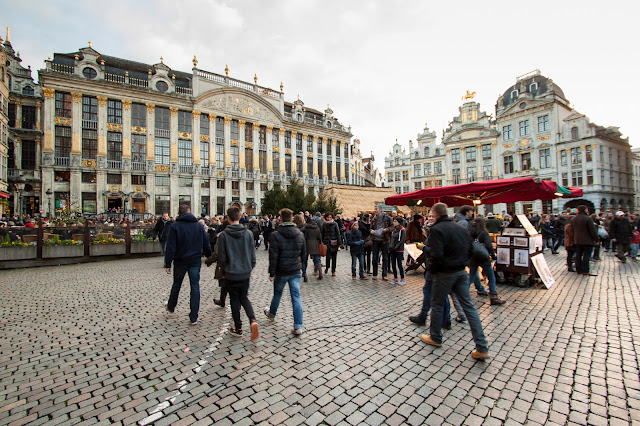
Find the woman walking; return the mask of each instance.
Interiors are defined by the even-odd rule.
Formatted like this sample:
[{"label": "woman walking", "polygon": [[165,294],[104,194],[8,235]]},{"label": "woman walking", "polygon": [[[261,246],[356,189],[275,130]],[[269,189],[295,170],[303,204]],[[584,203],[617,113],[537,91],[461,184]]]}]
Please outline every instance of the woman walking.
[{"label": "woman walking", "polygon": [[490,301],[490,305],[502,305],[506,301],[498,296],[497,292],[495,275],[492,266],[491,261],[496,259],[496,255],[492,243],[491,239],[485,225],[485,220],[482,218],[475,218],[470,224],[470,234],[472,238],[483,244],[489,254],[489,258],[485,260],[479,260],[472,257],[470,263],[469,285],[475,280],[478,272],[478,267],[482,267],[483,272],[488,278]]},{"label": "woman walking", "polygon": [[304,228],[304,233],[306,245],[307,253],[312,259],[314,265],[314,269],[317,274],[318,279],[322,281],[323,275],[321,262],[319,254],[319,244],[322,240],[321,237],[321,232],[317,224],[311,217],[306,217],[306,224]]},{"label": "woman walking", "polygon": [[364,214],[361,219],[357,222],[364,241],[363,249],[364,251],[365,265],[366,273],[371,275],[371,259],[373,244],[373,240],[371,234],[371,229],[370,214]]},{"label": "woman walking", "polygon": [[[389,249],[393,274],[394,278],[391,282],[391,284],[397,284],[401,286],[406,284],[403,266],[403,258],[405,239],[406,238],[405,229],[403,225],[404,221],[401,217],[397,216],[393,218],[393,225],[394,225],[389,245]],[[398,272],[397,269],[399,269],[400,277],[400,281],[397,280],[398,276]]]},{"label": "woman walking", "polygon": [[[298,214],[294,215],[292,221],[297,227],[303,235],[305,235],[306,225],[303,213]],[[308,257],[304,257],[306,258],[301,260],[302,277],[304,282],[308,282],[308,278],[306,273],[307,271]],[[305,238],[305,248],[306,246],[306,236]]]},{"label": "woman walking", "polygon": [[322,232],[323,241],[327,248],[327,261],[325,269],[325,274],[327,274],[330,266],[331,268],[331,275],[335,276],[337,256],[338,248],[342,245],[342,241],[339,228],[337,224],[334,220],[334,216],[332,212],[326,212]]}]

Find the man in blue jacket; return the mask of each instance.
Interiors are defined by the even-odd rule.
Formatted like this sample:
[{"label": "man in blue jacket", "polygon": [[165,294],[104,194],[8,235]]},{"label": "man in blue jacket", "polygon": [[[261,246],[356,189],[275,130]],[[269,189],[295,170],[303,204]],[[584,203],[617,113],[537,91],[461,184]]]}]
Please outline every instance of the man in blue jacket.
[{"label": "man in blue jacket", "polygon": [[174,280],[169,299],[166,305],[167,312],[173,313],[177,304],[179,294],[184,277],[188,273],[191,287],[190,300],[190,319],[192,326],[197,324],[200,302],[200,290],[199,285],[202,254],[209,257],[212,252],[208,237],[203,227],[187,205],[180,205],[177,219],[170,228],[165,251],[165,262],[167,275],[171,273],[171,266],[174,262]]}]

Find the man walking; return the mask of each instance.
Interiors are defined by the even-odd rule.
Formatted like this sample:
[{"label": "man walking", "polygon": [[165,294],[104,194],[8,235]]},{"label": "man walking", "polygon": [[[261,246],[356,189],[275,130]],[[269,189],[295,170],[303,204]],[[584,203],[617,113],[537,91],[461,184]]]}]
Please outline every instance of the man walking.
[{"label": "man walking", "polygon": [[462,206],[459,212],[454,215],[454,222],[458,223],[464,226],[468,231],[470,228],[470,221],[473,216],[473,207],[469,206]]},{"label": "man walking", "polygon": [[378,280],[378,270],[380,251],[382,255],[382,265],[381,269],[382,279],[386,281],[388,272],[389,262],[388,250],[392,225],[391,219],[387,214],[382,212],[383,211],[377,204],[374,208],[374,216],[371,225],[371,233],[373,240],[373,280]]},{"label": "man walking", "polygon": [[484,335],[480,318],[471,300],[469,292],[468,277],[465,268],[470,262],[472,251],[472,241],[468,231],[462,226],[455,223],[448,217],[446,204],[438,203],[433,206],[431,212],[436,221],[431,228],[427,244],[431,259],[430,271],[433,276],[430,335],[422,335],[421,340],[425,343],[438,347],[442,346],[442,334],[443,308],[445,300],[450,292],[456,295],[468,320],[473,338],[477,348],[471,352],[474,359],[485,359],[489,357],[488,344]]},{"label": "man walking", "polygon": [[264,221],[262,225],[262,230],[263,238],[265,245],[265,250],[269,250],[269,243],[273,230],[273,225],[268,215],[264,215]]},{"label": "man walking", "polygon": [[274,233],[269,251],[269,278],[274,284],[274,294],[270,306],[265,308],[264,312],[269,320],[273,320],[276,315],[285,285],[289,283],[289,288],[293,307],[294,327],[292,331],[294,335],[302,335],[303,317],[303,310],[300,295],[301,266],[303,260],[306,256],[305,238],[298,228],[292,221],[293,210],[285,208],[280,211],[281,224]]},{"label": "man walking", "polygon": [[596,241],[599,239],[596,226],[590,216],[586,205],[580,205],[577,209],[577,214],[571,222],[573,230],[576,261],[576,273],[589,276],[597,276],[597,274],[590,273],[590,266],[589,264],[592,252]]},{"label": "man walking", "polygon": [[258,326],[253,309],[248,297],[251,273],[256,263],[253,234],[240,223],[241,213],[237,207],[230,207],[227,211],[229,226],[218,236],[219,253],[218,262],[224,274],[225,285],[229,295],[234,326],[229,329],[230,334],[239,338],[243,335],[242,322],[240,316],[240,306],[243,307],[251,325],[251,340],[256,340],[259,336]]},{"label": "man walking", "polygon": [[174,266],[173,283],[169,299],[166,305],[167,312],[174,313],[177,303],[180,290],[185,274],[189,276],[191,290],[190,295],[190,312],[189,317],[192,325],[197,325],[200,302],[200,289],[199,284],[202,254],[208,257],[212,254],[209,239],[204,229],[193,214],[188,205],[180,205],[177,219],[169,228],[165,254],[165,265],[167,274],[171,273],[172,262]]},{"label": "man walking", "polygon": [[169,232],[170,227],[173,222],[171,220],[168,212],[164,212],[161,218],[157,221],[153,231],[153,237],[158,239],[160,243],[162,251],[164,255],[166,248],[166,244]]},{"label": "man walking", "polygon": [[632,235],[633,227],[625,215],[623,211],[617,211],[614,218],[610,224],[610,237],[616,245],[617,251],[616,255],[622,263],[626,263],[626,258],[625,253],[630,251],[630,243]]}]

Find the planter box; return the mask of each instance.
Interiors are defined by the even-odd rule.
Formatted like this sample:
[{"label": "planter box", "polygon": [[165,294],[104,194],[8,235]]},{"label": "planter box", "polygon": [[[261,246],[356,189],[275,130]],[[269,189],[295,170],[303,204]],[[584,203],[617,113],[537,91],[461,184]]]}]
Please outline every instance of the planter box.
[{"label": "planter box", "polygon": [[29,247],[10,247],[0,248],[0,261],[7,261],[27,259],[35,259],[37,247],[35,246],[31,246]]},{"label": "planter box", "polygon": [[56,258],[73,257],[77,257],[84,256],[84,245],[74,245],[68,246],[64,245],[54,246],[48,246],[44,245],[42,250],[43,258]]},{"label": "planter box", "polygon": [[94,244],[90,245],[90,256],[96,256],[117,255],[121,255],[126,253],[126,246],[123,242],[122,244]]},{"label": "planter box", "polygon": [[161,244],[157,241],[142,241],[138,242],[132,241],[131,244],[131,254],[138,253],[154,253],[161,252]]}]

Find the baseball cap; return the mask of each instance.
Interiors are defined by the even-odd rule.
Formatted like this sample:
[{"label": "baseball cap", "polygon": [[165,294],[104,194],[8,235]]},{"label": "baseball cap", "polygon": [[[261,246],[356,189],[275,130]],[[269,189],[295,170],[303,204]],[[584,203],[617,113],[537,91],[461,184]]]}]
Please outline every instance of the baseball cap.
[{"label": "baseball cap", "polygon": [[617,211],[616,214],[616,216],[623,216],[626,214],[622,211]]},{"label": "baseball cap", "polygon": [[488,213],[487,217],[489,218],[493,218],[494,216],[494,214],[492,213]]}]

